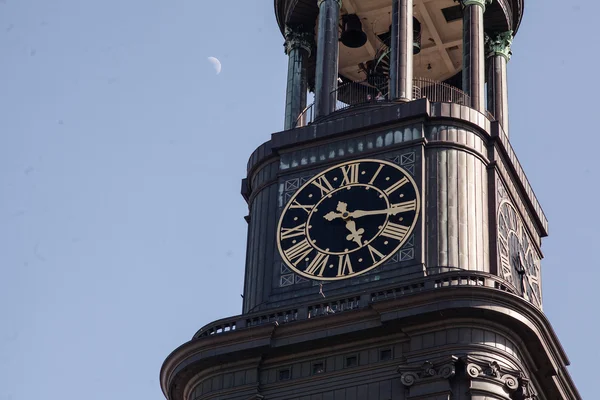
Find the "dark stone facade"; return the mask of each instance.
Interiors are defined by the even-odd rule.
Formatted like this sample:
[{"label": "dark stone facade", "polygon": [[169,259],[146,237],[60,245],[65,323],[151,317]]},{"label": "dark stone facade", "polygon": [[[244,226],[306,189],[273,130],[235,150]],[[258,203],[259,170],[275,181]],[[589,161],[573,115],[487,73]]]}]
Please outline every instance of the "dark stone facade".
[{"label": "dark stone facade", "polygon": [[[244,192],[250,207],[244,314],[209,324],[167,358],[161,374],[161,384],[170,400],[229,399],[511,399],[580,399],[566,369],[569,362],[541,309],[501,275],[496,247],[496,221],[499,204],[506,198],[521,215],[536,249],[547,232],[547,221],[500,126],[468,107],[419,101],[351,112],[307,127],[275,134],[251,156]],[[286,198],[308,176],[334,162],[364,155],[395,161],[412,170],[426,197],[420,224],[404,256],[353,280],[329,283],[320,287],[283,269],[275,245],[275,224]],[[326,160],[318,160],[325,140],[335,153],[325,152]],[[467,212],[463,215],[460,210],[461,199],[467,199]],[[466,236],[459,230],[448,226],[466,225]],[[458,182],[473,182],[477,176],[477,184],[463,186]],[[460,249],[463,236],[470,246]],[[478,233],[472,238],[468,235],[471,228]]]},{"label": "dark stone facade", "polygon": [[[328,72],[338,69],[335,22],[340,5],[338,0],[275,0],[275,11],[282,30],[293,25],[298,31],[287,30],[289,65],[285,131],[275,133],[251,154],[241,192],[248,204],[248,237],[242,314],[209,323],[165,359],[160,376],[162,390],[168,400],[576,400],[581,399],[567,371],[569,361],[542,310],[541,275],[541,242],[548,233],[548,222],[508,139],[506,68],[513,34],[517,29],[523,13],[523,0],[463,0],[467,68],[463,69],[464,84],[471,96],[469,102],[406,98],[356,105],[340,111],[327,102],[337,79]],[[414,182],[422,205],[411,217],[416,224],[386,262],[363,274],[341,280],[322,282],[296,274],[283,260],[277,245],[278,221],[291,198],[310,179],[326,169],[348,160],[376,159],[403,170]],[[306,39],[316,20],[322,20],[320,70],[316,72]],[[317,75],[317,118],[311,121],[297,117],[306,102],[304,94]],[[488,106],[494,113],[484,110],[484,55],[488,58]],[[489,48],[484,54],[484,29],[504,33],[486,42]],[[405,92],[410,92],[411,71],[405,68]],[[412,18],[407,7],[403,21]],[[320,5],[324,15],[317,19]]]}]

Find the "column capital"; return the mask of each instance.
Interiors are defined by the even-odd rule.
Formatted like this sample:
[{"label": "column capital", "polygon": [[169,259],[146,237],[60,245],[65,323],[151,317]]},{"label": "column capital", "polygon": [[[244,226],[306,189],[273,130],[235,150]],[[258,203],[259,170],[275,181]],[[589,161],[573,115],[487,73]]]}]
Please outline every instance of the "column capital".
[{"label": "column capital", "polygon": [[507,62],[510,60],[512,54],[511,47],[513,40],[513,31],[508,31],[500,33],[490,37],[485,33],[485,47],[486,57],[499,56],[503,56]]},{"label": "column capital", "polygon": [[[329,0],[317,0],[317,4],[319,8],[323,2],[327,1]],[[333,0],[331,1],[336,1],[338,4],[339,8],[343,7],[342,6],[342,0]]]},{"label": "column capital", "polygon": [[432,362],[428,361],[421,364],[403,365],[397,368],[397,372],[400,373],[400,379],[402,384],[407,387],[413,386],[414,384],[426,381],[441,379],[448,379],[454,376],[456,372],[455,364],[458,359],[456,356],[446,357]]},{"label": "column capital", "polygon": [[486,6],[492,3],[492,0],[461,0],[462,5],[465,7],[472,5],[477,5],[482,7],[484,12],[485,12],[486,8]]},{"label": "column capital", "polygon": [[285,40],[284,44],[285,54],[289,54],[292,49],[299,48],[305,49],[308,53],[308,56],[310,56],[314,45],[314,38],[312,34],[308,32],[304,32],[298,29],[296,29],[286,26],[284,36],[285,34]]},{"label": "column capital", "polygon": [[461,360],[465,366],[467,375],[471,380],[481,380],[490,382],[494,382],[498,385],[501,386],[510,393],[518,393],[521,399],[530,400],[537,400],[538,398],[531,385],[530,381],[522,371],[508,368],[502,366],[492,358],[467,355],[461,358]]}]

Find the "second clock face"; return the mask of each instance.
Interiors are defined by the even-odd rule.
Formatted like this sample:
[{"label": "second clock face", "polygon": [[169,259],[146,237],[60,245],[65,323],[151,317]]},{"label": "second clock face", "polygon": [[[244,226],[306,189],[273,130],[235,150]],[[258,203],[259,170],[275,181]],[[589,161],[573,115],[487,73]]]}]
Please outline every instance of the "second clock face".
[{"label": "second clock face", "polygon": [[297,273],[305,277],[320,280],[332,280],[348,278],[366,272],[388,260],[406,242],[416,223],[420,207],[420,200],[417,187],[411,176],[399,166],[390,162],[373,159],[363,159],[340,164],[322,172],[304,184],[289,201],[283,212],[278,225],[278,247],[284,262]]}]

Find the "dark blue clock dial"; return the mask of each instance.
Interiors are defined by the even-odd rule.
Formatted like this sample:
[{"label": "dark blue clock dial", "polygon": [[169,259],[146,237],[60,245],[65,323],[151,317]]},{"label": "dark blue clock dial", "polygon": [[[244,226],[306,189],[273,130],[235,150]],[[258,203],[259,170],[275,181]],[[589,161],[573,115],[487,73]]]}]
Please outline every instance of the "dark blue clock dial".
[{"label": "dark blue clock dial", "polygon": [[309,278],[321,280],[336,280],[358,275],[380,265],[392,256],[405,242],[416,224],[420,207],[420,199],[416,184],[407,172],[395,164],[383,160],[363,159],[341,164],[322,172],[303,185],[290,200],[283,211],[278,228],[278,245],[283,261],[297,273]]}]

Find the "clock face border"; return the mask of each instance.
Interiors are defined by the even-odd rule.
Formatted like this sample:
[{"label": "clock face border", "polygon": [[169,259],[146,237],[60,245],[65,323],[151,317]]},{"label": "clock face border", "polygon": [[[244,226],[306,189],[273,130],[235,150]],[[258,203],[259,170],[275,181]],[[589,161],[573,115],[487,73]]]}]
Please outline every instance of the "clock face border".
[{"label": "clock face border", "polygon": [[[542,305],[540,256],[533,244],[534,242],[527,231],[526,226],[518,211],[509,200],[502,200],[498,207],[497,241],[498,263],[498,268],[502,278],[513,285],[518,295],[524,298],[538,307]],[[503,217],[507,213],[511,214]],[[505,231],[503,235],[503,226]]]},{"label": "clock face border", "polygon": [[[317,173],[299,187],[293,194],[281,212],[277,226],[276,236],[277,248],[282,262],[296,274],[313,281],[338,281],[357,277],[371,271],[375,268],[384,264],[402,248],[411,236],[421,216],[421,196],[420,189],[412,175],[404,168],[389,160],[370,158],[356,159],[336,164]],[[414,200],[409,200],[414,203],[414,215],[407,230],[403,236],[393,248],[375,262],[375,258],[372,253],[373,263],[360,271],[341,276],[330,277],[307,273],[297,267],[285,256],[285,251],[282,247],[282,226],[288,212],[299,194],[312,185],[322,177],[335,170],[339,170],[346,166],[362,163],[373,163],[390,167],[403,176],[401,180],[406,179],[411,191],[414,191]],[[348,254],[365,247],[380,236],[382,232],[389,223],[390,217],[386,215],[384,224],[376,235],[358,248],[346,252],[336,253],[327,253],[328,255],[341,257],[342,254]],[[349,186],[353,188],[357,186],[370,186],[364,182],[345,185],[342,183],[331,189],[331,194]],[[383,188],[370,184],[373,193],[382,193],[394,185],[395,180],[387,187]],[[320,204],[328,197],[322,193],[320,198],[316,198],[315,205]],[[317,257],[322,251],[318,246],[311,246],[311,250],[317,250]],[[389,198],[384,195],[385,206],[390,206]],[[304,229],[306,238],[311,238],[308,229]],[[306,223],[312,218],[312,210],[308,214]],[[340,257],[339,264],[343,263]],[[395,193],[393,190],[390,194]],[[298,208],[297,204],[294,208]]]}]

